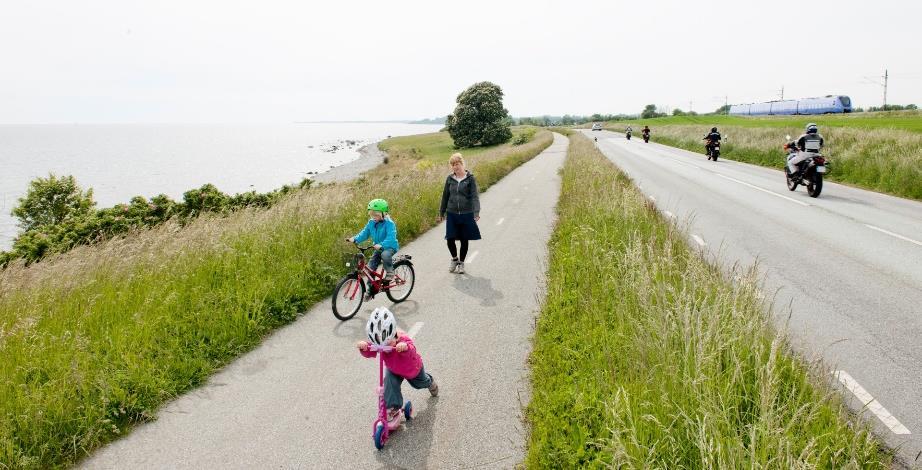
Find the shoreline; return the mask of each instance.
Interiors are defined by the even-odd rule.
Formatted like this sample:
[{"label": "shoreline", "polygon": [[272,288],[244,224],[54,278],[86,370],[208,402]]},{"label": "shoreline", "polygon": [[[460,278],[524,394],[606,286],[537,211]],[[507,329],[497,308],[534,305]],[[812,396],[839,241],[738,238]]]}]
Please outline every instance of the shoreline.
[{"label": "shoreline", "polygon": [[333,183],[347,182],[356,179],[363,173],[375,168],[384,163],[384,159],[386,152],[382,151],[377,145],[382,141],[378,141],[365,145],[358,149],[359,158],[334,167],[320,173],[310,175],[309,179],[316,183],[328,184]]}]

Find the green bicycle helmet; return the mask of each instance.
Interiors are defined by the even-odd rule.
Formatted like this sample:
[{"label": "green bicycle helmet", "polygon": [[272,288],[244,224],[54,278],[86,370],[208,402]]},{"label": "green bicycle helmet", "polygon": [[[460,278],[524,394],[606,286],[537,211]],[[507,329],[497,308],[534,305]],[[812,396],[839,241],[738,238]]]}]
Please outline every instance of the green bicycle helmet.
[{"label": "green bicycle helmet", "polygon": [[367,206],[367,210],[372,210],[382,212],[389,212],[389,206],[386,200],[382,199],[374,199],[369,202]]}]

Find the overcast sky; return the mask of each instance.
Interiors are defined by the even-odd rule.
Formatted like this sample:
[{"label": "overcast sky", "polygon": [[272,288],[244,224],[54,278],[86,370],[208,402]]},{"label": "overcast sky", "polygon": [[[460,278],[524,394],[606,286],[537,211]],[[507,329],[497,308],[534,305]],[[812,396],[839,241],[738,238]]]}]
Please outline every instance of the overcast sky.
[{"label": "overcast sky", "polygon": [[638,113],[646,103],[708,112],[723,104],[777,99],[783,85],[786,98],[836,94],[850,95],[857,106],[881,105],[882,87],[864,78],[880,80],[886,67],[890,72],[888,103],[922,105],[922,1],[778,1],[753,3],[737,1],[637,1],[521,2],[467,0],[463,2],[413,1],[346,1],[60,0],[4,1],[0,10],[0,123],[268,122],[412,119],[445,115],[453,110],[455,96],[470,84],[488,79],[503,87],[506,106],[515,117],[547,114]]}]

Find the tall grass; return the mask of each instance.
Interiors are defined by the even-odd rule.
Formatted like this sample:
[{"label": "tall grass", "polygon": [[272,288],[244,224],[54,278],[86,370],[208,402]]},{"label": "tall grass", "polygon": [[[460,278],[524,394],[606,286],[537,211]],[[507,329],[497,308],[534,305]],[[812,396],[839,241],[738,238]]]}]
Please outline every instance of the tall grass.
[{"label": "tall grass", "polygon": [[[365,205],[370,198],[387,197],[403,243],[414,238],[434,224],[449,156],[442,149],[449,137],[443,133],[399,140],[417,150],[412,157],[395,152],[390,163],[350,184],[327,185],[294,193],[268,210],[246,210],[221,218],[205,216],[182,228],[169,224],[129,237],[78,249],[29,267],[15,266],[0,273],[0,468],[44,468],[70,465],[94,449],[128,431],[136,423],[151,419],[162,403],[204,382],[215,370],[256,345],[271,330],[292,320],[309,306],[327,297],[335,280],[343,273],[344,236],[357,232],[366,220]],[[508,145],[468,152],[468,163],[486,187],[548,146],[553,138],[543,131],[527,144],[515,147]]]},{"label": "tall grass", "polygon": [[726,282],[718,269],[702,261],[685,243],[683,234],[662,219],[625,176],[596,150],[584,135],[572,134],[558,209],[559,221],[551,240],[547,298],[538,322],[531,362],[534,393],[527,412],[531,427],[527,460],[528,468],[618,467],[629,468],[886,468],[888,460],[864,425],[852,422],[818,366],[809,366],[790,354],[784,338],[776,333],[759,294],[754,272],[739,272],[741,283]]},{"label": "tall grass", "polygon": [[[826,177],[831,180],[854,185],[898,196],[922,200],[922,134],[899,130],[885,129],[870,130],[841,127],[829,127],[821,130],[825,140],[824,154],[831,159],[830,172]],[[802,134],[802,127],[756,127],[722,126],[719,131],[727,137],[722,143],[721,153],[727,158],[779,169],[783,168],[784,154],[782,148],[787,134],[795,138]],[[652,141],[703,153],[703,134],[710,129],[692,125],[667,125],[653,128]]]}]

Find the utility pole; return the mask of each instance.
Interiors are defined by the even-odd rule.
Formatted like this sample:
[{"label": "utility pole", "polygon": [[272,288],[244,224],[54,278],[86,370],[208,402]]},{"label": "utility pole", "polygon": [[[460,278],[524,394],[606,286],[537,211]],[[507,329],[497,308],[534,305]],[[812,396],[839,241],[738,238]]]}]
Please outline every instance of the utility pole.
[{"label": "utility pole", "polygon": [[887,96],[888,75],[888,71],[889,70],[885,69],[884,82],[883,87],[884,91],[883,92],[883,110],[886,110]]},{"label": "utility pole", "polygon": [[784,86],[782,85],[780,92],[780,100],[784,101]]}]

